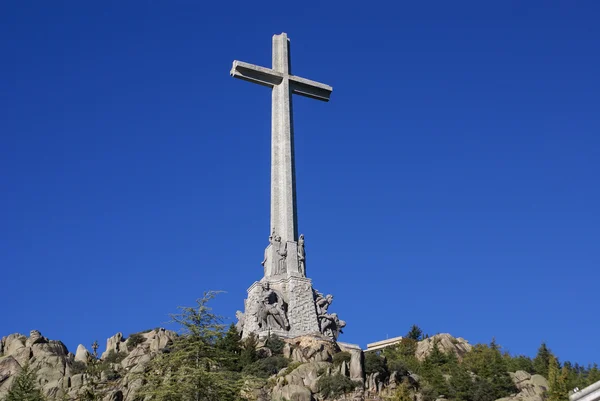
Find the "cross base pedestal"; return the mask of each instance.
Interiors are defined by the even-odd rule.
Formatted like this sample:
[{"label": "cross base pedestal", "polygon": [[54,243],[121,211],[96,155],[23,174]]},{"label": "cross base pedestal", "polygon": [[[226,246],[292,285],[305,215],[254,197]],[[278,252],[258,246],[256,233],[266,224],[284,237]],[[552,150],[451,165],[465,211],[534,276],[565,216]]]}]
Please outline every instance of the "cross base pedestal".
[{"label": "cross base pedestal", "polygon": [[248,297],[245,301],[245,307],[242,337],[246,338],[251,331],[261,337],[265,337],[271,334],[286,338],[291,338],[308,334],[320,334],[319,324],[315,302],[315,295],[310,278],[289,276],[281,278],[265,278],[254,283],[248,290]]}]

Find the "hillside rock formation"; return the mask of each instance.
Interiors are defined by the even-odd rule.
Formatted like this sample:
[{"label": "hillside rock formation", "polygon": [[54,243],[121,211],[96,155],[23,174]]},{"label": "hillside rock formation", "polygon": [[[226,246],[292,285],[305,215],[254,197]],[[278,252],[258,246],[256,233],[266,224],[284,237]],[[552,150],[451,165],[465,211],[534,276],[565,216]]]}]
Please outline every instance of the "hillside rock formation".
[{"label": "hillside rock formation", "polygon": [[[154,355],[167,347],[178,335],[174,332],[160,328],[125,337],[120,332],[107,339],[106,348],[96,365],[103,367],[99,381],[88,373],[94,357],[82,344],[78,347],[75,354],[69,352],[63,342],[46,339],[38,330],[31,331],[29,337],[19,334],[12,334],[0,339],[0,399],[4,398],[16,376],[26,363],[37,371],[38,385],[50,400],[60,400],[63,396],[78,401],[93,384],[104,401],[133,401],[141,384],[136,374],[143,372]],[[356,390],[342,399],[380,401],[391,394],[400,383],[407,383],[419,399],[419,376],[410,372],[391,372],[385,376],[375,373],[365,376],[363,351],[355,345],[335,342],[317,335],[309,335],[286,340],[283,349],[283,356],[294,362],[269,379],[273,386],[266,388],[248,388],[244,390],[252,399],[261,400],[284,399],[298,401],[314,401],[323,400],[318,384],[322,376],[345,376],[356,384]],[[543,401],[548,388],[546,379],[538,375],[530,375],[522,370],[509,374],[520,392],[498,401]],[[439,334],[418,343],[415,356],[422,360],[432,351],[434,340],[441,351],[455,353],[460,360],[472,347],[466,340],[445,334]],[[345,358],[334,363],[334,356],[341,351],[345,352]],[[270,351],[262,346],[264,352]]]},{"label": "hillside rock formation", "polygon": [[[15,377],[24,365],[29,364],[37,373],[39,387],[51,399],[58,399],[66,395],[76,400],[85,391],[91,380],[88,374],[83,372],[80,364],[87,365],[93,356],[80,344],[75,355],[69,352],[62,342],[48,339],[42,336],[38,330],[32,330],[29,337],[19,334],[12,334],[0,340],[0,400],[7,393]],[[150,359],[151,352],[163,348],[177,336],[175,332],[163,329],[156,329],[141,334],[140,343],[129,350],[120,332],[107,340],[107,351],[102,354],[101,361],[105,360],[112,354],[118,356],[113,363],[105,363],[107,373],[103,373],[100,385],[113,381],[110,386],[113,390],[104,389],[107,400],[128,400],[127,395],[133,395],[139,384],[131,380],[130,373],[140,370]],[[113,372],[127,372],[116,381]]]}]

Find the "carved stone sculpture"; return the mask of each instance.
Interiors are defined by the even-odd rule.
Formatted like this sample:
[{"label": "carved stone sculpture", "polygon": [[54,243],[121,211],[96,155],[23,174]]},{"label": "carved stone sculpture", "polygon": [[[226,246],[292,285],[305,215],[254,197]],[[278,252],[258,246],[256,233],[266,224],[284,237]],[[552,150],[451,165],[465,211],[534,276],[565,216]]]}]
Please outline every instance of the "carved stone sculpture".
[{"label": "carved stone sculpture", "polygon": [[339,319],[336,313],[330,314],[324,314],[319,316],[319,321],[321,329],[321,333],[329,337],[335,341],[342,332],[342,328],[346,326],[346,322]]},{"label": "carved stone sculpture", "polygon": [[281,237],[276,235],[274,245],[276,248],[277,257],[276,274],[285,274],[287,271],[286,265],[287,249],[286,250],[287,244],[281,242]]},{"label": "carved stone sculpture", "polygon": [[238,310],[237,312],[236,310],[236,317],[238,320],[238,321],[235,326],[239,334],[242,335],[245,321],[245,317],[244,313]]},{"label": "carved stone sculpture", "polygon": [[329,294],[325,296],[324,297],[322,293],[317,292],[317,297],[316,295],[315,303],[317,310],[317,314],[320,315],[326,314],[329,306],[330,306],[333,301],[333,295]]},{"label": "carved stone sculpture", "polygon": [[[265,247],[264,255],[264,258],[261,264],[265,269],[265,277],[267,273],[267,271],[266,273],[268,259],[269,247],[268,245],[266,249]],[[270,246],[273,246],[275,237],[275,231],[274,228],[270,236],[269,237],[269,242]]]},{"label": "carved stone sculpture", "polygon": [[269,283],[267,282],[263,284],[262,301],[258,308],[257,313],[258,324],[262,329],[271,328],[278,328],[284,330],[289,330],[290,328],[289,322],[287,318],[287,310],[286,305],[281,296],[271,289]]},{"label": "carved stone sculpture", "polygon": [[304,234],[301,234],[298,241],[298,254],[299,270],[302,276],[306,277],[305,255]]},{"label": "carved stone sculpture", "polygon": [[336,341],[340,333],[342,333],[342,328],[346,326],[346,322],[339,319],[336,313],[328,314],[328,309],[333,301],[333,297],[330,293],[326,296],[316,290],[314,291],[315,301],[315,306],[319,322],[320,332],[325,335]]}]

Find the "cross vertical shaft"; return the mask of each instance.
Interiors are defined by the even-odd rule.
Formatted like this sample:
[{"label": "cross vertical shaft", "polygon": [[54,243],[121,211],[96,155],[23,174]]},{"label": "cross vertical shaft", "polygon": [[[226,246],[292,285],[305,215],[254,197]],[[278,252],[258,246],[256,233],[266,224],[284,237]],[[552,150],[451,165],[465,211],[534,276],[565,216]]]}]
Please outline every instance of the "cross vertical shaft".
[{"label": "cross vertical shaft", "polygon": [[[287,34],[273,35],[272,68],[267,68],[235,60],[230,73],[233,77],[255,83],[272,88],[272,119],[271,166],[271,203],[270,232],[276,234],[271,238],[283,247],[275,255],[286,259],[287,268],[279,267],[265,267],[265,275],[280,274],[288,268],[287,272],[298,270],[298,264],[295,256],[298,238],[294,149],[292,93],[322,101],[328,101],[332,90],[331,86],[292,75],[291,71],[290,44]],[[267,256],[263,265],[271,266],[274,261],[267,263]],[[283,250],[290,244],[289,250]]]},{"label": "cross vertical shaft", "polygon": [[298,241],[297,221],[296,192],[295,174],[292,101],[289,78],[290,70],[290,54],[289,40],[286,34],[273,36],[272,62],[273,70],[283,74],[283,78],[280,84],[273,87],[272,94],[272,131],[271,154],[271,229],[280,236],[283,243],[287,241]]}]

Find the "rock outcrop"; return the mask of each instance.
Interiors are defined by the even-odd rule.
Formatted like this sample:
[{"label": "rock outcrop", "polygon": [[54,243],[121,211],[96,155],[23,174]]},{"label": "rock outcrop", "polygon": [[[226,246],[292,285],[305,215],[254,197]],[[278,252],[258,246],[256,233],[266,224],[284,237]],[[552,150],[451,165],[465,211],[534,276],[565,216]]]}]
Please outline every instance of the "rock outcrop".
[{"label": "rock outcrop", "polygon": [[89,351],[81,344],[79,344],[75,354],[75,361],[81,362],[87,365],[92,357]]},{"label": "rock outcrop", "polygon": [[[107,348],[98,363],[83,345],[79,346],[75,354],[70,353],[62,342],[44,338],[39,331],[33,330],[28,337],[18,334],[12,334],[0,339],[0,400],[6,394],[15,378],[25,364],[29,364],[37,373],[38,385],[51,400],[69,397],[76,400],[95,383],[95,387],[104,401],[134,401],[141,382],[137,374],[143,372],[156,353],[166,349],[178,337],[175,332],[160,328],[136,334],[127,339],[120,332],[106,340]],[[252,399],[263,400],[322,401],[319,382],[324,376],[342,376],[344,382],[357,384],[354,392],[344,396],[343,400],[366,401],[381,401],[393,396],[400,385],[407,385],[411,395],[420,400],[420,377],[404,368],[400,371],[377,372],[366,375],[364,368],[364,353],[357,345],[340,343],[316,334],[284,340],[283,356],[291,360],[290,365],[268,379],[269,385],[253,383],[249,379],[242,391]],[[543,401],[549,387],[544,377],[521,371],[509,374],[519,392],[497,401]],[[415,355],[421,361],[432,351],[435,342],[442,352],[455,354],[460,360],[472,347],[466,340],[445,334],[439,334],[418,343]],[[91,376],[87,373],[92,362],[102,366],[101,376]],[[265,358],[270,358],[273,352],[262,342],[259,346],[258,352]],[[335,357],[340,351],[345,353]]]},{"label": "rock outcrop", "polygon": [[415,355],[421,362],[432,352],[435,343],[437,343],[439,350],[445,353],[454,352],[460,361],[464,355],[472,349],[472,347],[464,338],[456,338],[447,333],[441,333],[443,334],[438,334],[423,340],[418,343],[417,349]]},{"label": "rock outcrop", "polygon": [[302,363],[309,362],[331,362],[334,354],[340,351],[340,350],[336,343],[322,336],[317,336],[307,335],[288,340],[287,339],[283,351],[283,356]]},{"label": "rock outcrop", "polygon": [[[69,352],[63,343],[43,337],[39,331],[33,329],[28,337],[20,334],[12,334],[0,339],[0,400],[7,393],[15,377],[27,363],[36,371],[39,386],[50,399],[66,396],[77,399],[90,383],[90,376],[79,369],[77,363],[89,364],[92,359],[91,354],[83,345],[79,345],[75,355]],[[139,342],[129,350],[121,332],[107,339],[107,349],[102,355],[101,362],[114,352],[122,358],[118,363],[105,363],[106,371],[102,373],[100,386],[105,400],[118,401],[132,400],[139,385],[139,381],[131,380],[131,375],[144,369],[144,365],[150,361],[153,353],[165,348],[177,336],[175,332],[163,329],[157,329],[138,334]]]},{"label": "rock outcrop", "polygon": [[549,388],[547,380],[542,376],[536,374],[532,375],[524,371],[518,371],[514,373],[510,373],[511,378],[519,391],[517,394],[510,397],[503,398],[496,401],[542,401],[546,398],[545,395]]}]

